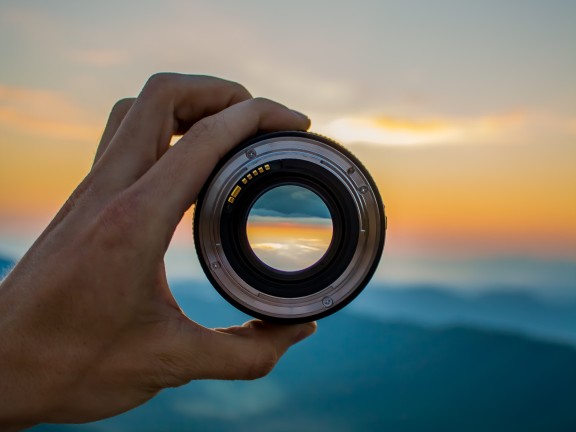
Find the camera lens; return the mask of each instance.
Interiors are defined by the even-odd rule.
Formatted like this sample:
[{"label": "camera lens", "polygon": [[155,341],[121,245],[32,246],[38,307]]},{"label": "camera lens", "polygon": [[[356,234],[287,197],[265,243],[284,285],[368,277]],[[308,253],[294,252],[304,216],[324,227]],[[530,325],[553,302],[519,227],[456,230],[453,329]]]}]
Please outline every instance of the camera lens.
[{"label": "camera lens", "polygon": [[321,318],[339,310],[356,297],[372,277],[381,256],[385,237],[386,221],[382,201],[373,180],[359,161],[348,151],[328,138],[306,132],[289,131],[260,135],[240,145],[223,158],[206,183],[199,196],[194,213],[194,234],[196,249],[204,272],[220,294],[236,307],[255,317],[278,322],[302,322]]}]

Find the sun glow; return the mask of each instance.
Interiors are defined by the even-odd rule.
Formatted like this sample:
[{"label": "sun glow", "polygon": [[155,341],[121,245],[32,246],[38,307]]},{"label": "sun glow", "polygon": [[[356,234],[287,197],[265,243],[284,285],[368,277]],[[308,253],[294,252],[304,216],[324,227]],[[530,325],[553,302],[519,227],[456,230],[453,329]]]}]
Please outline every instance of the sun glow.
[{"label": "sun glow", "polygon": [[369,116],[345,117],[337,119],[319,128],[321,132],[345,144],[363,143],[377,145],[411,145],[436,144],[490,142],[496,137],[500,138],[519,129],[527,124],[527,114],[522,111],[512,111],[497,114],[466,118],[409,118],[378,116]]},{"label": "sun glow", "polygon": [[259,259],[271,267],[286,271],[297,271],[308,267],[320,260],[328,248],[332,238],[332,224],[309,224],[294,222],[286,223],[247,223],[247,234],[251,248]]},{"label": "sun glow", "polygon": [[435,143],[455,140],[460,135],[460,131],[452,126],[438,121],[412,121],[393,118],[355,118],[342,118],[329,123],[326,127],[326,133],[342,143],[349,143],[360,142],[374,144],[407,145]]}]

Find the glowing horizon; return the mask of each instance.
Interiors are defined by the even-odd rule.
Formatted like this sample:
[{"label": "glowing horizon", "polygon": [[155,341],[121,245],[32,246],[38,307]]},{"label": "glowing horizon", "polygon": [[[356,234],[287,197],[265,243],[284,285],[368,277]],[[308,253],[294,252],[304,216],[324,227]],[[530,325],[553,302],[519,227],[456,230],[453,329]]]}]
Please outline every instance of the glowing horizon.
[{"label": "glowing horizon", "polygon": [[[197,2],[193,4],[172,4],[182,14],[163,16],[153,4],[139,5],[139,20],[124,21],[122,13],[131,16],[135,3],[129,2],[78,7],[64,0],[54,7],[5,1],[0,7],[0,53],[5,67],[0,72],[0,252],[14,250],[13,243],[30,244],[88,171],[109,111],[117,99],[136,95],[150,74],[162,70],[215,75],[241,82],[256,96],[273,98],[312,117],[312,131],[326,134],[348,146],[372,174],[384,200],[389,223],[385,256],[524,256],[545,259],[576,260],[576,89],[576,61],[569,36],[576,29],[574,5],[526,5],[514,2],[501,5],[497,20],[490,6],[470,3],[474,13],[452,13],[459,3],[421,5],[423,15],[436,16],[437,22],[421,21],[419,26],[407,25],[415,18],[409,5],[359,4],[335,3],[329,20],[322,5],[296,1],[298,7],[286,8],[279,15],[271,4]],[[174,243],[191,244],[190,218],[188,214],[175,234]],[[363,21],[355,32],[334,32],[348,23],[351,15]],[[302,25],[301,31],[286,33],[276,31],[278,25]],[[146,29],[165,26],[173,31],[152,35]],[[260,13],[275,14],[277,22],[262,22]],[[265,238],[263,225],[261,244],[278,243]],[[108,23],[105,34],[97,20]],[[199,43],[211,34],[210,44]],[[487,20],[492,23],[489,33],[484,26]],[[526,13],[515,13],[520,6]]]},{"label": "glowing horizon", "polygon": [[264,223],[252,222],[247,225],[247,235],[251,246],[256,255],[266,264],[279,270],[290,271],[302,270],[316,263],[326,252],[332,239],[332,225],[305,224],[296,222],[276,223]]}]

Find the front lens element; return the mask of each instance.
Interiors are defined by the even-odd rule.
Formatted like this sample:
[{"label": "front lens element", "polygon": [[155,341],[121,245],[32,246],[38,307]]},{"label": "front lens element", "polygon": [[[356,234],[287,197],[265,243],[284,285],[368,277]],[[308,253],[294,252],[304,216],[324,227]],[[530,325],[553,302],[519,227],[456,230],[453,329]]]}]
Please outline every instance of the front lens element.
[{"label": "front lens element", "polygon": [[318,262],[329,248],[332,237],[332,220],[329,209],[319,196],[305,187],[294,185],[282,185],[269,190],[259,197],[253,205],[249,212],[246,229],[250,246],[257,257],[266,265],[276,270],[291,272],[299,271],[309,268]]}]

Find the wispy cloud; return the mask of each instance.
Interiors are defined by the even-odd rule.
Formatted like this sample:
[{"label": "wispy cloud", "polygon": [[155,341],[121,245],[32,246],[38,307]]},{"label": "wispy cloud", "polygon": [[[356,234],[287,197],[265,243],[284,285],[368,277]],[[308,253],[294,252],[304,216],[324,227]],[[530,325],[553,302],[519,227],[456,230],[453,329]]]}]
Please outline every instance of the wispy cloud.
[{"label": "wispy cloud", "polygon": [[265,263],[277,269],[288,271],[297,271],[311,266],[322,257],[330,245],[332,238],[332,229],[331,220],[327,219],[330,224],[320,225],[304,224],[298,219],[293,219],[288,223],[286,218],[278,218],[285,221],[275,223],[265,223],[249,220],[247,226],[247,236],[251,247],[255,254]]},{"label": "wispy cloud", "polygon": [[235,421],[269,412],[283,405],[286,399],[286,395],[280,386],[273,379],[267,379],[254,382],[230,381],[201,381],[197,383],[196,391],[179,398],[173,403],[170,409],[182,415],[193,418]]},{"label": "wispy cloud", "polygon": [[348,117],[338,119],[331,122],[323,128],[322,132],[346,144],[361,143],[391,145],[432,143],[454,139],[458,136],[458,131],[453,126],[435,121],[423,121],[423,122],[404,120],[396,118],[374,117],[375,118]]},{"label": "wispy cloud", "polygon": [[489,138],[517,131],[526,125],[528,117],[526,113],[519,111],[507,113],[469,118],[408,118],[384,116],[354,116],[340,118],[318,127],[320,131],[346,144],[363,143],[378,145],[402,145],[441,144],[475,142],[480,138]]},{"label": "wispy cloud", "polygon": [[52,91],[0,85],[0,128],[9,130],[28,135],[33,135],[64,140],[77,140],[94,142],[101,132],[101,125],[96,124],[95,119],[86,109],[63,94]]}]

